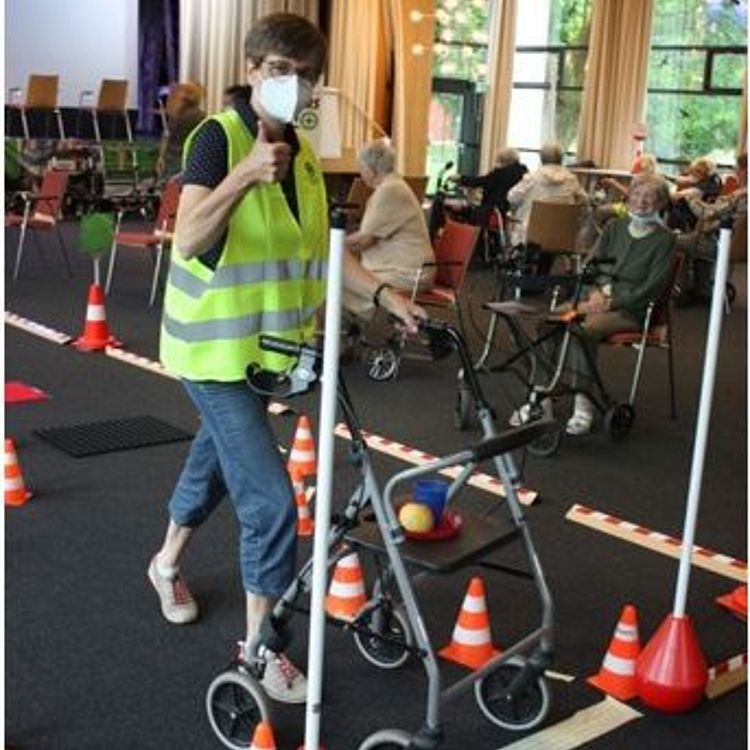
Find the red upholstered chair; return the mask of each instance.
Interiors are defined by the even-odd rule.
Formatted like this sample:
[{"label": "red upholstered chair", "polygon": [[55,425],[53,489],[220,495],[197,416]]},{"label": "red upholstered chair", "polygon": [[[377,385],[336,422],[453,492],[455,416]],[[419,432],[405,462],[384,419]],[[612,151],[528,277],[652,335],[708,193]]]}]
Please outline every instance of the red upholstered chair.
[{"label": "red upholstered chair", "polygon": [[434,284],[428,289],[419,289],[419,278],[412,297],[416,303],[425,307],[445,308],[455,310],[458,319],[459,327],[463,330],[460,293],[481,229],[477,226],[453,221],[449,219],[434,243],[435,262],[424,264],[422,272],[434,266],[436,272]]},{"label": "red upholstered chair", "polygon": [[641,331],[617,333],[610,335],[603,343],[607,345],[632,347],[637,353],[636,361],[633,373],[628,403],[634,407],[645,351],[650,348],[659,348],[667,353],[668,379],[670,398],[670,417],[676,419],[676,402],[674,376],[674,342],[671,317],[673,301],[679,291],[678,283],[682,273],[684,258],[683,253],[674,253],[668,282],[661,295],[649,303]]},{"label": "red upholstered chair", "polygon": [[154,225],[151,230],[141,231],[120,231],[124,211],[118,212],[114,236],[110,253],[105,289],[105,293],[110,294],[118,250],[119,246],[148,250],[151,254],[154,267],[149,302],[149,306],[153,306],[157,293],[164,250],[170,246],[173,235],[181,188],[179,180],[173,179],[167,182],[162,193],[159,209]]},{"label": "red upholstered chair", "polygon": [[68,182],[68,172],[49,170],[44,175],[40,189],[37,193],[23,192],[18,194],[23,202],[23,213],[8,213],[5,218],[5,228],[16,227],[20,229],[13,274],[14,280],[19,278],[22,258],[25,247],[25,241],[29,230],[33,231],[35,240],[38,241],[37,232],[46,231],[54,231],[60,251],[63,257],[69,276],[73,275],[63,238],[58,225],[63,205],[63,201]]}]

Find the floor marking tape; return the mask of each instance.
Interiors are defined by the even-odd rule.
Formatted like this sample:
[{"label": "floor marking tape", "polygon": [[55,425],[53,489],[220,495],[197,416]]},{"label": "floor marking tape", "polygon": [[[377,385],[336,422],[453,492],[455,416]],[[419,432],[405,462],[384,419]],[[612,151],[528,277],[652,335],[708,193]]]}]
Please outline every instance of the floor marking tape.
[{"label": "floor marking tape", "polygon": [[579,747],[620,727],[629,722],[642,717],[640,712],[608,696],[599,703],[575,713],[566,719],[509,745],[503,746],[503,750],[571,750]]},{"label": "floor marking tape", "polygon": [[72,341],[73,337],[66,333],[60,332],[46,326],[22,317],[11,312],[5,310],[5,322],[10,325],[59,344],[64,345]]},{"label": "floor marking tape", "polygon": [[[417,465],[423,465],[437,459],[437,457],[363,430],[363,434],[368,447],[407,462]],[[504,489],[499,479],[487,474],[478,472],[473,474],[468,481],[469,484],[501,497],[505,496]],[[520,502],[525,505],[531,505],[538,498],[538,492],[522,488],[518,493]],[[334,435],[346,439],[352,439],[349,430],[342,422],[334,427]],[[461,467],[451,467],[440,472],[441,474],[454,478],[461,472]]]},{"label": "floor marking tape", "polygon": [[708,681],[705,690],[706,696],[710,699],[714,699],[747,682],[747,653],[743,653],[710,667],[708,673]]},{"label": "floor marking tape", "polygon": [[[566,519],[589,527],[632,543],[674,558],[679,558],[682,547],[682,541],[576,503],[566,513]],[[741,582],[747,582],[747,563],[743,561],[694,545],[692,553],[692,561],[693,565]]]}]

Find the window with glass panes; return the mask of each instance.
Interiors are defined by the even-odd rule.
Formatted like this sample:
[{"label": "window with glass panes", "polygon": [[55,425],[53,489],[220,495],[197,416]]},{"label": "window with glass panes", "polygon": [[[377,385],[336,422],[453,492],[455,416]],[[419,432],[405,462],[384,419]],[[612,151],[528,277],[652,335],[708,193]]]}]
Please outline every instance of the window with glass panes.
[{"label": "window with glass panes", "polygon": [[646,124],[648,128],[647,151],[654,153],[662,164],[683,164],[699,156],[708,155],[721,165],[733,165],[739,127],[742,91],[747,62],[747,0],[654,0],[653,21],[649,65]]},{"label": "window with glass panes", "polygon": [[535,155],[545,140],[558,139],[568,154],[575,154],[591,19],[592,0],[538,0],[534,2],[519,2],[516,23],[516,42],[513,71],[513,85],[508,136],[508,143],[524,153],[524,160],[532,166],[536,160]]}]

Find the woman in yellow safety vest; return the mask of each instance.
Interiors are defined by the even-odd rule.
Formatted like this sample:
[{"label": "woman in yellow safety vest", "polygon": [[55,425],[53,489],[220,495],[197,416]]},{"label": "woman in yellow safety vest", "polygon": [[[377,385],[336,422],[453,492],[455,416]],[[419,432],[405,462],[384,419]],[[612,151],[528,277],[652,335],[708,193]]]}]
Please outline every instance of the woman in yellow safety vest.
[{"label": "woman in yellow safety vest", "polygon": [[[258,348],[260,333],[303,342],[313,336],[316,313],[324,300],[328,237],[326,193],[320,166],[308,142],[297,134],[291,123],[312,98],[313,87],[323,71],[327,43],[318,29],[301,16],[279,13],[262,18],[249,30],[245,42],[247,82],[252,88],[250,98],[208,118],[187,138],[184,153],[183,184],[163,313],[160,356],[166,368],[180,376],[201,417],[201,424],[169,504],[170,520],[162,546],[150,562],[148,575],[157,593],[163,615],[170,623],[183,624],[197,619],[198,610],[177,563],[197,527],[207,518],[225,495],[229,495],[239,521],[241,573],[246,596],[246,643],[255,636],[265,615],[292,581],[295,563],[296,511],[291,485],[266,415],[266,404],[245,382],[246,366],[252,362],[275,372],[283,368],[287,359]],[[346,289],[374,301],[402,319],[411,332],[421,311],[360,267],[353,257],[345,252],[343,273]],[[305,702],[306,679],[281,652],[268,659],[262,683],[271,698],[286,702]]]}]

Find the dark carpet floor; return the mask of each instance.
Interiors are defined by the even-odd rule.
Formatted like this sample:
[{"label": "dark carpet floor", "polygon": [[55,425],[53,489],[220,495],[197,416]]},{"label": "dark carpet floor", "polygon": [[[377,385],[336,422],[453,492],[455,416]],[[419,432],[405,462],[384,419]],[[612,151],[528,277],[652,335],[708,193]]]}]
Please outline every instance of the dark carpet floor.
[{"label": "dark carpet floor", "polygon": [[[33,435],[35,430],[91,421],[149,415],[189,431],[197,429],[196,413],[176,382],[104,357],[59,346],[5,325],[6,380],[20,380],[49,392],[51,400],[6,407],[6,435],[14,438],[26,481],[36,494],[24,507],[5,509],[5,743],[19,750],[205,750],[220,747],[206,720],[203,703],[207,685],[226,664],[243,629],[243,605],[236,558],[236,522],[225,506],[202,528],[183,565],[203,613],[198,623],[181,629],[163,622],[144,572],[167,523],[165,505],[187,449],[185,442],[74,459]],[[573,683],[553,682],[549,726],[602,699],[583,679],[598,670],[624,603],[636,603],[644,642],[671,608],[677,565],[674,560],[566,521],[563,515],[575,501],[680,538],[690,469],[708,309],[697,305],[676,312],[678,421],[668,419],[664,355],[649,351],[633,435],[623,443],[612,443],[601,429],[588,437],[566,440],[557,456],[525,460],[525,482],[543,498],[526,512],[555,602],[556,670],[576,675]],[[696,543],[742,560],[747,557],[747,319],[743,277],[738,303],[724,323]],[[426,682],[418,662],[387,673],[362,660],[349,634],[331,628],[327,636],[322,737],[328,750],[354,750],[369,733],[386,726],[414,730],[421,724]],[[437,363],[406,361],[395,383],[372,383],[355,362],[343,369],[366,428],[438,456],[470,442],[478,433],[457,433],[452,424],[457,362],[452,358]],[[683,716],[658,714],[642,707],[644,717],[586,745],[595,749],[664,748],[728,750],[747,746],[746,689],[742,687]],[[15,284],[6,274],[6,310],[76,335],[82,331],[90,263],[76,257],[74,278],[67,281],[51,249],[45,267],[31,245],[25,275]],[[124,253],[107,310],[109,325],[129,351],[156,357],[159,312],[147,308],[150,262]],[[735,588],[736,582],[694,567],[688,606],[709,664],[746,651],[746,626],[713,604],[714,597]],[[538,624],[539,610],[534,591],[521,580],[483,569],[494,642],[501,646],[514,642]],[[469,693],[444,708],[446,749],[495,750],[520,737],[488,723]],[[479,570],[468,568],[419,586],[420,603],[435,645],[448,643],[468,581]],[[279,750],[291,750],[302,742],[304,709],[279,706],[274,721]],[[609,350],[602,355],[602,370],[612,391],[625,397],[631,354]],[[336,496],[339,503],[356,481],[343,460],[344,442],[338,441]],[[508,416],[507,383],[497,376],[483,381],[500,414]],[[299,617],[290,654],[300,665],[306,662],[307,621]],[[406,465],[375,453],[374,464],[381,481]],[[289,444],[295,425],[292,417],[271,417],[281,443]],[[487,286],[486,273],[476,269],[469,280],[474,308]],[[316,426],[318,392],[291,403],[296,410],[310,412]],[[445,663],[443,677],[448,684],[464,673],[460,668]],[[298,555],[306,559],[312,545],[303,540]]]}]

